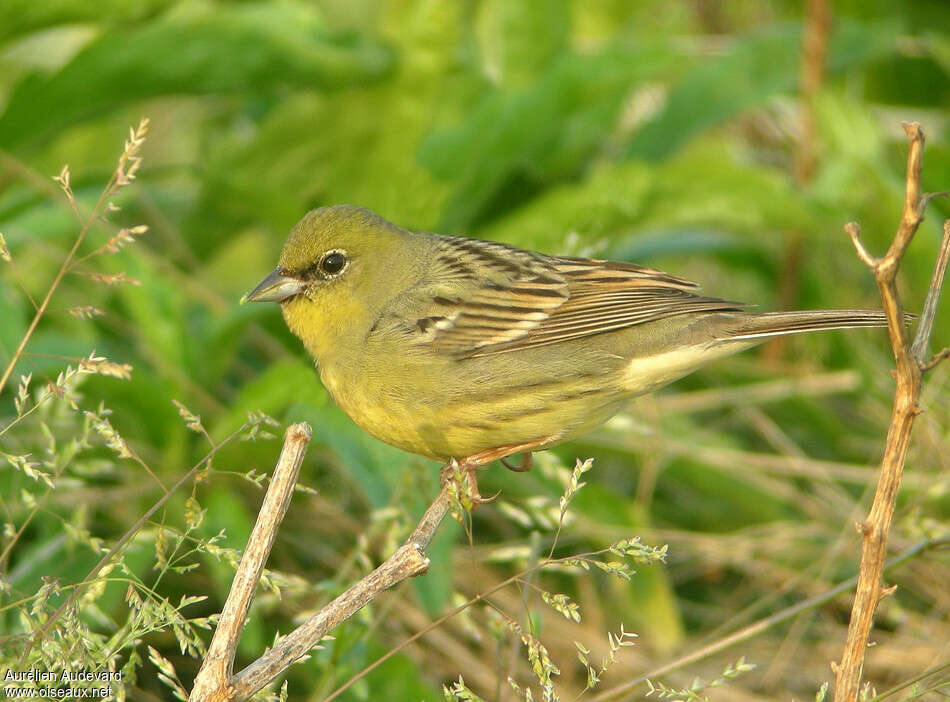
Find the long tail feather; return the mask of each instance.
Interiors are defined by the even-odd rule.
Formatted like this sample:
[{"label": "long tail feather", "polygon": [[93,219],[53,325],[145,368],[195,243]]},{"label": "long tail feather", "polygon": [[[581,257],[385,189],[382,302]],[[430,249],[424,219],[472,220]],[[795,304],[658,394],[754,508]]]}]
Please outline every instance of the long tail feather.
[{"label": "long tail feather", "polygon": [[744,318],[742,323],[720,335],[719,341],[745,340],[812,331],[868,327],[885,327],[887,323],[883,312],[874,310],[846,310],[826,310],[777,312],[749,315]]}]

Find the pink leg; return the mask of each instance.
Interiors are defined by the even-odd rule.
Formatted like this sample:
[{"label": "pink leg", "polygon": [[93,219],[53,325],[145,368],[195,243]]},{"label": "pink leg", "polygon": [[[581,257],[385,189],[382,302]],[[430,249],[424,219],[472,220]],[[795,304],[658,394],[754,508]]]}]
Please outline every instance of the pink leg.
[{"label": "pink leg", "polygon": [[[477,468],[496,460],[501,460],[510,469],[519,472],[530,470],[532,463],[531,452],[542,448],[552,443],[558,439],[558,435],[552,435],[536,441],[516,444],[511,444],[488,449],[458,460],[458,465],[466,471],[470,489],[476,506],[481,503],[491,501],[482,498],[478,492],[477,481],[475,474]],[[516,453],[525,453],[518,467],[513,467],[502,459]],[[447,475],[443,473],[443,481]]]}]

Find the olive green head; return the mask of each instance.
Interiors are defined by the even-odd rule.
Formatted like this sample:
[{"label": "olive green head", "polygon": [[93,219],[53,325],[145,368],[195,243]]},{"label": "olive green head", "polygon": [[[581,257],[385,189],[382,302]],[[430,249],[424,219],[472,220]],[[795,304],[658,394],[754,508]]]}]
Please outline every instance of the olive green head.
[{"label": "olive green head", "polygon": [[371,323],[374,312],[403,285],[408,272],[412,270],[411,254],[415,237],[368,210],[350,205],[338,205],[312,210],[293,227],[279,258],[278,267],[253,290],[242,298],[242,302],[261,301],[279,302],[286,321],[292,332],[302,339],[312,354],[320,360],[343,334],[356,333],[364,323]]}]

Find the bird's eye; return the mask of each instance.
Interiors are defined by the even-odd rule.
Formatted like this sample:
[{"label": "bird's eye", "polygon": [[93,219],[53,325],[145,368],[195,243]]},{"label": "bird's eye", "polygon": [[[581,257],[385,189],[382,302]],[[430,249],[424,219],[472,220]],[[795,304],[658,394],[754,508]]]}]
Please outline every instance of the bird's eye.
[{"label": "bird's eye", "polygon": [[333,275],[340,273],[346,265],[347,261],[345,254],[338,251],[333,251],[324,255],[319,264],[319,268],[324,274]]}]

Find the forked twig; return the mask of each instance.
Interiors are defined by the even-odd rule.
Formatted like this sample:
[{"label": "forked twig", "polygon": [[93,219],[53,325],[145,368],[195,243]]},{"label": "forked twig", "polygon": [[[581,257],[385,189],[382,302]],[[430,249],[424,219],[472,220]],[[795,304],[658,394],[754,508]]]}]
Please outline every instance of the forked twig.
[{"label": "forked twig", "polygon": [[899,300],[896,278],[900,263],[923,217],[926,205],[935,195],[921,193],[920,184],[924,135],[918,123],[903,123],[909,143],[903,212],[900,225],[888,250],[882,258],[873,257],[861,243],[859,226],[852,222],[845,226],[860,259],[870,268],[878,285],[888,324],[888,333],[896,365],[896,385],[892,413],[876,490],[867,519],[857,526],[862,536],[861,562],[846,642],[840,663],[831,664],[836,675],[835,702],[854,702],[858,697],[865,655],[874,615],[878,603],[888,592],[882,585],[888,535],[891,525],[914,418],[921,412],[918,403],[923,372],[937,363],[941,354],[934,357],[932,364],[924,360],[931,336],[937,303],[946,269],[946,261],[950,251],[950,223],[945,223],[943,241],[934,274],[914,341],[910,342]]},{"label": "forked twig", "polygon": [[232,676],[234,657],[252,599],[281,522],[287,511],[307,446],[312,436],[312,429],[305,423],[291,425],[287,430],[283,447],[255,524],[235,574],[228,597],[223,608],[210,646],[197,676],[190,696],[191,700],[229,699],[216,696],[216,691],[225,689]]},{"label": "forked twig", "polygon": [[216,631],[189,698],[190,702],[218,702],[246,700],[319,644],[329,631],[353,615],[383,591],[409,578],[426,572],[429,562],[424,552],[452,504],[453,484],[447,473],[451,464],[443,470],[442,488],[404,544],[378,567],[325,606],[294,631],[283,637],[261,657],[236,675],[232,674],[235,653],[255,588],[288,505],[311,432],[307,424],[297,424],[288,428],[283,449],[259,515],[236,573]]}]

